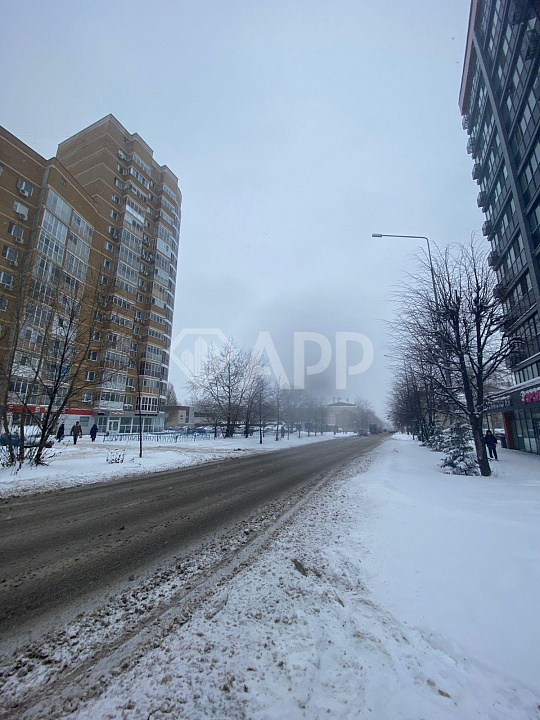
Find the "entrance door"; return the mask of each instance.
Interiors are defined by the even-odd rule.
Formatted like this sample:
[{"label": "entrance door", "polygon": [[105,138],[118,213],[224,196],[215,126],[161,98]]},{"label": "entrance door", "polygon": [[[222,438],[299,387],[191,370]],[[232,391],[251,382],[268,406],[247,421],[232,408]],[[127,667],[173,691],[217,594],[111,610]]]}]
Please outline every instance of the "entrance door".
[{"label": "entrance door", "polygon": [[109,432],[116,433],[119,431],[119,418],[111,418],[109,419],[108,428]]}]

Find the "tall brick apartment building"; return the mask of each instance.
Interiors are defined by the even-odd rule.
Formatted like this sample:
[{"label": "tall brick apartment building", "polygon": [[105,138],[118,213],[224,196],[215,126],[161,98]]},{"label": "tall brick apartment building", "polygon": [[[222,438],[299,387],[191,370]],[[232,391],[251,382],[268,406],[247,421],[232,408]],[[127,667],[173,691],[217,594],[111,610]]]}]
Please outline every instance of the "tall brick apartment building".
[{"label": "tall brick apartment building", "polygon": [[[3,380],[8,384],[7,408],[14,417],[25,406],[38,415],[46,401],[47,367],[53,368],[54,331],[65,319],[63,310],[68,298],[76,298],[83,310],[97,306],[81,325],[81,334],[91,326],[86,346],[78,337],[78,347],[84,347],[85,355],[77,392],[70,398],[65,414],[67,422],[80,419],[83,429],[96,422],[101,431],[135,431],[142,413],[144,430],[157,430],[163,427],[176,280],[181,204],[177,178],[167,166],[157,165],[151,149],[138,134],[130,134],[111,114],[61,143],[56,157],[46,160],[6,130],[0,127],[0,359]],[[37,385],[34,369],[45,358]],[[74,368],[65,367],[66,382]]]}]

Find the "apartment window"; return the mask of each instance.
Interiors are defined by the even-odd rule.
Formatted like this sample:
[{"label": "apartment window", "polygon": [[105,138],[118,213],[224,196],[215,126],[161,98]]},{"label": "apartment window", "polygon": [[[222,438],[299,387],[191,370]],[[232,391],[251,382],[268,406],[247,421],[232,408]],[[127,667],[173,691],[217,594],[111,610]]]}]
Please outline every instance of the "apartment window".
[{"label": "apartment window", "polygon": [[137,398],[136,406],[137,410],[141,409],[142,412],[157,412],[158,408],[158,398],[151,396],[142,396],[142,398]]},{"label": "apartment window", "polygon": [[89,352],[88,359],[92,361],[97,361],[98,354],[96,350],[93,350]]},{"label": "apartment window", "polygon": [[26,220],[28,219],[29,208],[25,205],[17,201],[15,201],[13,205],[13,210],[21,219]]},{"label": "apartment window", "polygon": [[24,179],[20,178],[17,183],[17,187],[20,193],[25,196],[28,197],[32,196],[34,190],[34,186],[30,183]]},{"label": "apartment window", "polygon": [[88,381],[94,381],[95,377],[95,371],[87,371],[85,376],[85,380]]},{"label": "apartment window", "polygon": [[114,247],[112,243],[108,241],[106,241],[105,244],[105,249],[108,251],[113,251],[114,249]]},{"label": "apartment window", "polygon": [[87,403],[91,403],[92,401],[92,393],[90,392],[84,392],[82,396],[82,402]]},{"label": "apartment window", "polygon": [[7,307],[7,299],[3,297],[0,297],[0,311],[5,311]]},{"label": "apartment window", "polygon": [[107,286],[108,284],[108,278],[104,275],[100,275],[99,277],[99,281],[101,285]]},{"label": "apartment window", "polygon": [[42,221],[42,227],[51,235],[65,245],[68,230],[67,226],[58,220],[52,213],[47,210],[45,210]]},{"label": "apartment window", "polygon": [[110,217],[114,219],[115,220],[117,220],[119,216],[119,213],[113,209],[111,209],[110,212]]},{"label": "apartment window", "polygon": [[0,271],[0,284],[11,288],[12,287],[13,279],[13,275],[10,273],[4,271]]},{"label": "apartment window", "polygon": [[66,185],[66,181],[65,178],[61,177],[60,180],[60,182],[63,186]]},{"label": "apartment window", "polygon": [[63,200],[53,189],[49,189],[46,204],[49,209],[60,219],[67,224],[69,224],[71,217],[71,206]]},{"label": "apartment window", "polygon": [[117,204],[120,204],[120,198],[117,194],[113,194],[112,196],[112,200]]},{"label": "apartment window", "polygon": [[8,228],[8,233],[14,237],[20,242],[24,241],[23,240],[24,229],[20,226],[10,221]]},{"label": "apartment window", "polygon": [[106,269],[110,269],[111,265],[110,259],[104,258],[102,262],[103,267]]},{"label": "apartment window", "polygon": [[7,258],[12,264],[17,264],[19,255],[19,252],[15,249],[7,245],[4,245],[2,253],[2,257]]},{"label": "apartment window", "polygon": [[122,175],[124,175],[126,171],[125,170],[123,166],[119,163],[117,163],[117,171]]},{"label": "apartment window", "polygon": [[92,340],[95,341],[99,341],[100,339],[100,332],[96,330],[95,329],[92,333]]},{"label": "apartment window", "polygon": [[42,253],[49,256],[57,263],[61,264],[63,260],[64,250],[63,246],[42,230],[41,230],[37,246]]},{"label": "apartment window", "polygon": [[119,178],[115,176],[114,179],[114,185],[121,188],[122,187],[122,183],[120,179]]},{"label": "apartment window", "polygon": [[137,294],[137,301],[142,303],[144,299],[142,294],[138,293]]},{"label": "apartment window", "polygon": [[91,242],[93,237],[93,230],[92,226],[88,223],[79,215],[74,211],[71,222],[71,226],[80,237],[86,240]]}]

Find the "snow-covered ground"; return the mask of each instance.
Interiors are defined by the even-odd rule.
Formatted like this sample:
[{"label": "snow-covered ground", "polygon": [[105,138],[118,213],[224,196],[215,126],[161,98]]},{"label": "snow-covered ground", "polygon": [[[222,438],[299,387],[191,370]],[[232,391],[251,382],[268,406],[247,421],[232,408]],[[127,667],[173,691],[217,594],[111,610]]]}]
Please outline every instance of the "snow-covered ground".
[{"label": "snow-covered ground", "polygon": [[[189,437],[175,442],[172,434],[170,443],[163,439],[159,441],[145,440],[143,446],[143,458],[139,457],[138,436],[116,442],[104,442],[101,436],[93,443],[88,435],[83,436],[76,445],[67,437],[47,452],[46,460],[49,464],[38,467],[29,467],[25,465],[19,469],[0,467],[0,497],[11,495],[57,489],[71,486],[98,482],[131,474],[157,471],[193,465],[240,455],[280,450],[320,441],[344,438],[346,434],[308,435],[302,432],[302,437],[293,436],[276,441],[274,435],[268,433],[261,445],[258,437],[208,438]],[[124,453],[123,462],[107,462],[118,453]]]},{"label": "snow-covered ground", "polygon": [[100,718],[159,718],[281,720],[319,719],[428,720],[527,720],[540,717],[540,612],[540,457],[502,450],[492,478],[448,476],[437,468],[438,456],[406,437],[394,436],[376,451],[370,468],[365,460],[316,491],[254,558],[195,609],[187,620],[159,632],[145,652],[116,667],[111,659],[109,679],[97,678],[93,687],[104,689],[53,711],[53,717]]}]

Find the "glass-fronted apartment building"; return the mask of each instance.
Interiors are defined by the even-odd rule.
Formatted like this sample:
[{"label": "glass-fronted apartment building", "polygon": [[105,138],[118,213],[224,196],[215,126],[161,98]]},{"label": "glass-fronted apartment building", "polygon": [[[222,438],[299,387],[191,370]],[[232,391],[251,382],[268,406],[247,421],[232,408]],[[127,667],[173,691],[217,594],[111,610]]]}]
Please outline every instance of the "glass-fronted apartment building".
[{"label": "glass-fronted apartment building", "polygon": [[502,411],[509,446],[526,451],[540,453],[540,257],[540,90],[540,20],[538,3],[527,0],[472,0],[459,104],[465,130],[469,136],[467,148],[473,159],[472,177],[479,184],[478,205],[486,215],[482,230],[491,245],[490,262],[499,279],[495,291],[503,302],[506,316],[504,330],[511,339],[512,352],[508,360],[515,384],[505,395],[491,398],[493,410]]},{"label": "glass-fronted apartment building", "polygon": [[[59,336],[58,325],[67,321],[66,305],[77,303],[82,309],[99,298],[86,345],[82,344],[83,322],[74,345],[86,348],[79,391],[71,398],[65,414],[68,422],[80,419],[83,429],[95,421],[102,432],[131,432],[137,429],[140,416],[146,432],[163,429],[176,280],[181,200],[177,177],[167,167],[156,164],[151,148],[136,134],[130,134],[111,114],[60,144],[57,156],[47,161],[9,132],[0,127],[0,361],[4,380],[9,379],[9,412],[17,414],[23,401],[32,413],[39,413],[45,400],[42,391],[47,389],[47,363],[54,370],[51,356]],[[46,366],[40,370],[40,383],[32,383],[36,367],[45,360]],[[66,366],[66,382],[72,371]]]}]

